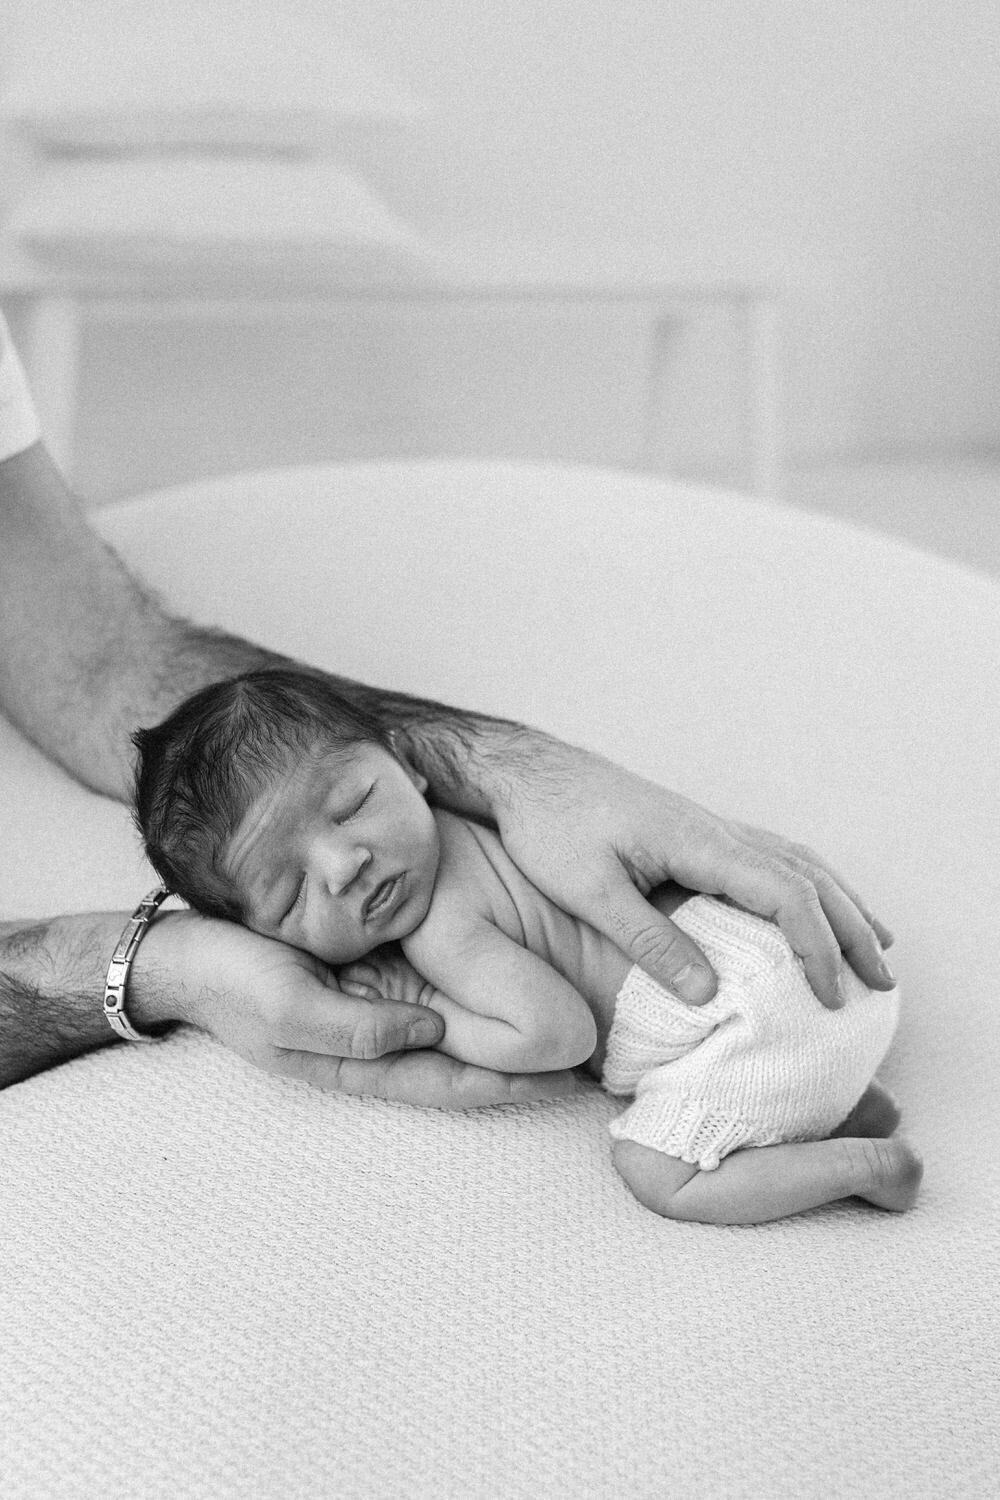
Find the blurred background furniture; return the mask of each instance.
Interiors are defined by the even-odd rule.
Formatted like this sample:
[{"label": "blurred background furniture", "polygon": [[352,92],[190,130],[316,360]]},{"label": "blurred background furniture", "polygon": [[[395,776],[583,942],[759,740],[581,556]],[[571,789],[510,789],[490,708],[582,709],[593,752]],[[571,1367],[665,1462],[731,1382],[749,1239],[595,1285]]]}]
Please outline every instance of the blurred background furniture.
[{"label": "blurred background furniture", "polygon": [[[673,468],[674,389],[685,376],[679,353],[685,329],[721,314],[729,344],[719,403],[733,405],[741,484],[762,493],[776,493],[781,482],[776,294],[751,278],[678,275],[675,262],[653,243],[552,240],[419,233],[364,180],[355,162],[360,142],[414,123],[426,106],[367,52],[343,43],[324,14],[293,0],[262,8],[224,0],[209,13],[191,0],[170,0],[151,18],[130,0],[52,0],[15,13],[0,79],[0,112],[37,151],[40,169],[12,210],[0,249],[0,283],[52,451],[72,477],[81,377],[81,340],[88,322],[113,319],[134,324],[184,320],[211,325],[269,321],[278,329],[297,315],[335,325],[339,316],[427,313],[432,323],[494,315],[533,316],[541,344],[554,313],[600,330],[602,317],[639,327],[640,370],[623,402],[630,462],[653,471]],[[470,397],[499,404],[487,386]],[[433,364],[433,329],[424,346],[427,365]]]},{"label": "blurred background furniture", "polygon": [[620,314],[641,318],[646,328],[646,370],[635,391],[641,407],[633,418],[635,467],[666,473],[672,468],[672,389],[678,372],[677,337],[685,326],[721,312],[728,322],[743,452],[739,477],[744,488],[777,496],[782,484],[778,299],[774,291],[751,283],[675,283],[654,246],[495,242],[468,236],[440,242],[410,234],[357,186],[351,214],[300,214],[307,195],[305,182],[279,220],[271,207],[264,225],[254,205],[260,186],[250,181],[227,221],[207,205],[183,215],[187,235],[145,232],[136,212],[113,212],[81,182],[68,229],[65,187],[59,205],[62,235],[46,234],[31,202],[15,215],[13,234],[0,244],[0,297],[5,301],[51,447],[66,472],[72,474],[81,335],[88,320],[189,320],[206,325],[206,338],[213,322],[273,321],[303,313],[313,320],[349,312],[504,313],[539,313],[541,340],[547,313]]},{"label": "blurred background furniture", "polygon": [[[0,221],[34,198],[39,165],[220,155],[265,163],[328,161],[350,171],[410,232],[447,243],[473,235],[490,246],[626,244],[647,285],[771,287],[781,298],[783,495],[795,503],[892,532],[1000,575],[1000,429],[995,398],[1000,327],[997,287],[1000,8],[927,0],[916,28],[908,0],[867,7],[746,7],[740,0],[637,7],[625,21],[610,0],[580,0],[571,29],[560,11],[522,0],[457,14],[452,0],[402,10],[397,0],[277,0],[272,6],[163,0],[152,17],[140,0],[7,0],[0,63],[0,107],[12,128],[0,140]],[[321,320],[300,303],[274,311],[150,322],[148,303],[113,321],[89,317],[80,352],[73,481],[88,504],[227,471],[302,462],[442,454],[629,466],[643,453],[651,360],[649,318],[622,305],[377,303],[330,306]],[[729,315],[705,305],[670,328],[666,458],[673,473],[700,483],[747,483],[745,392]],[[58,398],[60,360],[53,358],[45,385]]]},{"label": "blurred background furniture", "polygon": [[[109,1047],[0,1094],[0,1174],[5,1315],[0,1384],[4,1480],[14,1494],[272,1497],[601,1500],[622,1496],[923,1497],[993,1495],[999,1463],[996,1266],[1000,1255],[1000,1134],[994,1073],[1000,1042],[1000,769],[998,758],[1000,602],[998,583],[877,535],[736,495],[603,470],[469,463],[331,465],[233,476],[99,511],[103,531],[177,608],[363,679],[540,723],[720,810],[808,841],[855,883],[898,934],[891,958],[904,994],[902,1023],[882,1073],[927,1164],[919,1206],[901,1218],[850,1202],[754,1229],[662,1222],[638,1206],[611,1167],[606,1125],[618,1106],[591,1084],[569,1103],[448,1115],[322,1093],[264,1075],[190,1030],[153,1047]],[[152,883],[124,809],[84,791],[0,722],[0,908],[12,917],[131,905]],[[380,579],[378,632],[356,600],[359,575]]]},{"label": "blurred background furniture", "polygon": [[152,304],[196,298],[213,281],[218,295],[251,300],[300,283],[310,290],[397,275],[418,255],[418,237],[346,161],[358,139],[412,119],[425,106],[370,56],[335,36],[327,19],[290,0],[263,7],[222,0],[210,12],[189,0],[169,0],[151,15],[131,0],[48,0],[46,6],[21,8],[10,18],[0,79],[0,117],[34,152],[35,172],[14,208],[0,252],[0,296],[11,297],[15,326],[50,447],[67,472],[72,475],[82,309],[141,294]]}]

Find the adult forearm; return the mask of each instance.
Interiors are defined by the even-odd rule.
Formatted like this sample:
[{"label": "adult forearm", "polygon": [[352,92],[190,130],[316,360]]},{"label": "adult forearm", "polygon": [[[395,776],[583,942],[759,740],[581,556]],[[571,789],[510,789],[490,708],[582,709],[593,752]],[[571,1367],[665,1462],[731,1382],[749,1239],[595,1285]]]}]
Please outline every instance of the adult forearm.
[{"label": "adult forearm", "polygon": [[[174,615],[97,535],[40,443],[0,464],[0,490],[4,543],[0,551],[0,707],[39,746],[86,784],[120,799],[130,796],[134,761],[130,735],[137,726],[157,723],[188,695],[209,682],[257,667],[280,664],[288,659],[237,636],[197,625]],[[520,754],[537,756],[540,737],[515,725],[334,676],[339,690],[377,715],[423,771],[439,801],[473,814],[489,815]]]},{"label": "adult forearm", "polygon": [[116,1040],[103,1015],[101,1000],[108,958],[127,919],[127,912],[67,917],[21,924],[0,923],[0,1086],[11,1084],[79,1054]]},{"label": "adult forearm", "polygon": [[204,682],[279,659],[250,643],[189,625],[173,616],[94,531],[40,443],[0,464],[3,545],[0,549],[0,707],[34,742],[81,780],[102,792],[125,798],[130,791],[133,757],[130,735],[136,726],[155,722]]},{"label": "adult forearm", "polygon": [[[103,1014],[103,991],[109,959],[130,915],[126,911],[65,915],[39,920],[0,923],[0,1089],[93,1049],[118,1041]],[[128,989],[128,1016],[140,1030],[154,1032],[173,1020],[187,1019],[180,997],[184,982],[156,952],[163,938],[175,939],[177,926],[188,919],[180,912],[159,917],[133,963]]]}]

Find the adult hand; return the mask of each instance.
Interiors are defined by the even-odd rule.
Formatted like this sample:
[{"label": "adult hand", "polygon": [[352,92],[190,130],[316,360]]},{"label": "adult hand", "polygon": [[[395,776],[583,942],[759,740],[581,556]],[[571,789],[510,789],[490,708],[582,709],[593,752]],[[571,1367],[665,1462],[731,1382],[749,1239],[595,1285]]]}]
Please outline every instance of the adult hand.
[{"label": "adult hand", "polygon": [[703,1004],[715,996],[716,974],[696,944],[643,897],[668,879],[700,892],[727,896],[739,905],[777,923],[801,960],[812,990],[827,1008],[839,1008],[838,980],[843,954],[862,980],[875,989],[891,989],[895,982],[881,954],[893,938],[857,895],[818,855],[777,835],[716,816],[695,803],[588,752],[540,736],[519,759],[525,771],[518,771],[513,756],[505,769],[506,784],[493,809],[504,846],[525,874],[555,902],[610,937],[633,960],[688,1003]]},{"label": "adult hand", "polygon": [[173,1019],[193,1024],[265,1071],[302,1079],[325,1089],[375,1096],[423,1106],[458,1109],[563,1096],[575,1091],[573,1073],[510,1075],[464,1064],[431,1049],[443,1034],[444,1023],[434,1011],[400,1001],[370,1001],[338,991],[332,971],[312,956],[227,922],[211,920],[189,911],[164,913],[149,929],[137,954],[129,983],[128,1010],[142,1028]]}]

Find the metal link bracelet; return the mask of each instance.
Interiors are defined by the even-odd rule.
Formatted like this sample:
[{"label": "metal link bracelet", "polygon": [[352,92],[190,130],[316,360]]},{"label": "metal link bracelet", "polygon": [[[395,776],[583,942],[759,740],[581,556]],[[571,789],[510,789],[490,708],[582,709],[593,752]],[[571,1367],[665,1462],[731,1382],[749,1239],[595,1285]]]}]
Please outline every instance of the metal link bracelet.
[{"label": "metal link bracelet", "polygon": [[105,1016],[113,1030],[123,1039],[136,1042],[151,1042],[158,1038],[153,1034],[139,1031],[130,1023],[125,1010],[125,990],[133,958],[153,918],[170,893],[165,887],[159,886],[147,894],[135,909],[113,952],[107,972],[103,1003]]}]

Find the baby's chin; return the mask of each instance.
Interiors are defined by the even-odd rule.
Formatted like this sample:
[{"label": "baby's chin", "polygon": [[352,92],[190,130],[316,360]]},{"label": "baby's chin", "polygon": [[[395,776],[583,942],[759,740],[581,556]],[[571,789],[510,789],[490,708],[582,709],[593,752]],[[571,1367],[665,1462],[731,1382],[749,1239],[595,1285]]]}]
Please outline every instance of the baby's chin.
[{"label": "baby's chin", "polygon": [[425,919],[430,908],[435,884],[434,879],[424,879],[414,882],[414,887],[409,893],[382,941],[401,941],[415,932]]},{"label": "baby's chin", "polygon": [[413,883],[398,911],[393,915],[393,919],[367,942],[362,941],[346,945],[337,942],[336,938],[324,939],[307,950],[315,957],[333,967],[343,966],[361,960],[377,948],[393,942],[400,942],[414,932],[422,924],[430,908],[435,882],[433,878],[412,878]]},{"label": "baby's chin", "polygon": [[407,938],[418,929],[429,911],[438,872],[435,864],[435,873],[418,881],[414,891],[400,911],[400,918],[405,918],[402,924],[406,932],[400,932],[396,940]]}]

